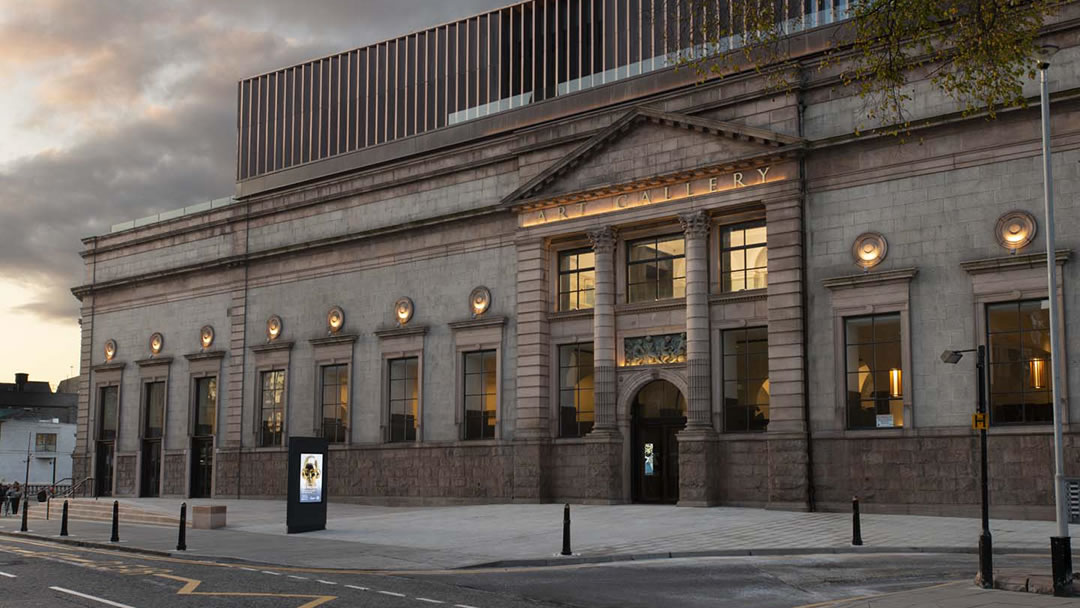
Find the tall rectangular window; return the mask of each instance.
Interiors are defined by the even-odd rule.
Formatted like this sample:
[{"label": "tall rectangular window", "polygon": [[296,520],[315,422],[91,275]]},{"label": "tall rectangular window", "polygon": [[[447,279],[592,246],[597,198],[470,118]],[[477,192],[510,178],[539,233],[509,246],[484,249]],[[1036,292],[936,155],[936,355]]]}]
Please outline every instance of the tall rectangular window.
[{"label": "tall rectangular window", "polygon": [[464,385],[465,419],[466,426],[465,439],[491,439],[495,437],[496,412],[496,389],[497,367],[495,349],[464,353]]},{"label": "tall rectangular window", "polygon": [[744,329],[726,330],[723,335],[724,429],[729,432],[765,431],[768,425],[770,397],[767,327],[757,327]]},{"label": "tall rectangular window", "polygon": [[559,346],[559,405],[560,437],[578,437],[586,435],[592,430],[594,419],[594,360],[592,343],[563,345]]},{"label": "tall rectangular window", "polygon": [[763,222],[725,227],[721,229],[721,288],[723,292],[734,292],[752,289],[759,289],[767,287],[767,263],[766,228]]},{"label": "tall rectangular window", "polygon": [[419,387],[418,358],[414,357],[389,360],[388,364],[389,370],[389,395],[390,441],[415,441],[417,436],[418,416],[418,391]]},{"label": "tall rectangular window", "polygon": [[144,424],[144,439],[161,438],[163,434],[165,395],[165,382],[149,382],[144,385],[146,410]]},{"label": "tall rectangular window", "polygon": [[1053,421],[1053,410],[1049,313],[1049,300],[1043,299],[993,304],[987,305],[987,318],[990,390],[990,422],[995,425],[1037,423],[1049,423]]},{"label": "tall rectangular window", "polygon": [[284,412],[285,382],[285,370],[262,371],[260,379],[260,429],[258,443],[260,447],[282,446],[283,442]]},{"label": "tall rectangular window", "polygon": [[581,249],[559,253],[558,284],[558,311],[586,309],[594,308],[595,273],[595,259],[594,252],[590,249]]},{"label": "tall rectangular window", "polygon": [[56,452],[57,434],[55,433],[35,433],[35,452]]},{"label": "tall rectangular window", "polygon": [[901,321],[899,313],[893,313],[849,318],[845,319],[845,361],[848,428],[854,429],[903,427],[903,379],[901,341]]},{"label": "tall rectangular window", "polygon": [[216,433],[217,377],[196,378],[195,389],[196,396],[194,428],[193,435],[199,437],[209,437]]},{"label": "tall rectangular window", "polygon": [[117,431],[118,413],[118,386],[107,386],[99,388],[99,399],[98,440],[107,441],[115,440]]},{"label": "tall rectangular window", "polygon": [[627,280],[628,302],[642,302],[685,297],[685,244],[683,234],[649,238],[628,243]]},{"label": "tall rectangular window", "polygon": [[343,364],[321,366],[322,393],[321,398],[322,426],[322,435],[331,443],[345,443],[348,430],[348,407],[349,387],[348,366]]}]

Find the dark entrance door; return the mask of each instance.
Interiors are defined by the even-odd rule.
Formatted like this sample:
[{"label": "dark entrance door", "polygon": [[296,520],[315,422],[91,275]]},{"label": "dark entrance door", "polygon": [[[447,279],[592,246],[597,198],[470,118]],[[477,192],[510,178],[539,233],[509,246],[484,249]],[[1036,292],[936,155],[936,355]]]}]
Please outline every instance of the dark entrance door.
[{"label": "dark entrance door", "polygon": [[98,441],[96,446],[95,485],[95,496],[104,497],[112,496],[113,478],[113,441]]},{"label": "dark entrance door", "polygon": [[161,468],[161,440],[145,440],[143,443],[140,496],[145,497],[155,497],[159,496]]},{"label": "dark entrance door", "polygon": [[686,402],[680,391],[668,381],[658,380],[648,384],[639,391],[632,406],[632,457],[634,473],[632,491],[634,501],[649,503],[677,503],[679,494],[677,433],[686,426]]},{"label": "dark entrance door", "polygon": [[191,498],[211,498],[212,486],[213,456],[213,437],[197,437],[192,439],[192,464],[191,487]]}]

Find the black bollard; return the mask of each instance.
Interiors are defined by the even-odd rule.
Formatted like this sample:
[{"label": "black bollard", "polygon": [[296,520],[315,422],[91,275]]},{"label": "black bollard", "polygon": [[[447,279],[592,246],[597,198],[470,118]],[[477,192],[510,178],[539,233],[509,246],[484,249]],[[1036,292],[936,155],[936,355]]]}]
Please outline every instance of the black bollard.
[{"label": "black bollard", "polygon": [[68,511],[69,507],[66,499],[63,504],[62,513],[62,519],[60,533],[59,535],[62,537],[68,536]]},{"label": "black bollard", "polygon": [[112,529],[110,541],[114,543],[119,542],[118,525],[118,511],[119,513],[118,501],[114,501],[112,515]]},{"label": "black bollard", "polygon": [[852,545],[857,546],[863,545],[861,534],[861,529],[860,514],[859,501],[857,496],[852,498],[853,520],[853,532]]},{"label": "black bollard", "polygon": [[571,549],[570,532],[570,505],[566,504],[564,507],[563,539],[561,555],[566,556],[572,555]]},{"label": "black bollard", "polygon": [[28,514],[29,503],[28,499],[25,495],[23,498],[23,506],[20,531],[23,532],[28,532],[28,526],[27,522]]},{"label": "black bollard", "polygon": [[180,513],[180,517],[177,550],[180,551],[185,551],[187,547],[186,546],[186,502],[181,504]]}]

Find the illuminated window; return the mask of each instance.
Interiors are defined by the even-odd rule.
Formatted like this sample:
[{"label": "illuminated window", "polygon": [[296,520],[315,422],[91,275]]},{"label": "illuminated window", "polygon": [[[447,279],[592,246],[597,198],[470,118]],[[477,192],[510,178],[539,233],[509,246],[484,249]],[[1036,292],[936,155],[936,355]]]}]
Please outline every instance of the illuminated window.
[{"label": "illuminated window", "polygon": [[848,428],[854,429],[903,427],[903,382],[900,313],[849,318],[845,319],[845,360]]},{"label": "illuminated window", "polygon": [[765,431],[768,425],[770,396],[767,327],[752,328],[723,331],[724,426],[726,432]]},{"label": "illuminated window", "polygon": [[627,290],[629,302],[642,302],[685,297],[685,246],[683,234],[645,239],[629,243],[627,250]]},{"label": "illuminated window", "polygon": [[53,433],[36,433],[35,438],[35,452],[56,452],[57,434]]},{"label": "illuminated window", "polygon": [[595,283],[594,254],[590,248],[559,253],[558,275],[559,279],[558,296],[558,310],[563,311],[593,308]]},{"label": "illuminated window", "polygon": [[214,435],[216,427],[217,377],[205,377],[196,379],[195,389],[196,393],[194,436],[199,437],[208,437]]},{"label": "illuminated window", "polygon": [[165,394],[165,382],[157,381],[144,384],[146,412],[144,422],[144,439],[162,438],[163,433]]},{"label": "illuminated window", "polygon": [[563,345],[559,347],[559,399],[560,437],[578,437],[586,435],[592,430],[594,419],[594,392],[593,343]]},{"label": "illuminated window", "polygon": [[465,364],[464,379],[465,423],[465,439],[493,439],[495,435],[496,411],[496,387],[497,367],[495,350],[483,350],[463,354]]},{"label": "illuminated window", "polygon": [[261,447],[283,446],[285,381],[285,370],[273,370],[261,372],[260,395],[260,430],[257,444]]},{"label": "illuminated window", "polygon": [[345,443],[348,430],[348,417],[349,387],[348,366],[343,364],[321,366],[322,395],[321,400],[322,422],[322,435],[331,443]]},{"label": "illuminated window", "polygon": [[389,368],[389,391],[390,441],[415,441],[417,436],[419,393],[418,357],[413,357],[389,360],[388,364]]},{"label": "illuminated window", "polygon": [[1053,421],[1052,388],[1050,369],[1051,360],[1048,299],[993,304],[987,305],[987,315],[990,391],[990,422],[996,425],[1034,423],[1049,423]]},{"label": "illuminated window", "polygon": [[767,265],[766,228],[763,222],[726,227],[721,230],[721,288],[723,292],[734,292],[751,289],[767,288]]}]

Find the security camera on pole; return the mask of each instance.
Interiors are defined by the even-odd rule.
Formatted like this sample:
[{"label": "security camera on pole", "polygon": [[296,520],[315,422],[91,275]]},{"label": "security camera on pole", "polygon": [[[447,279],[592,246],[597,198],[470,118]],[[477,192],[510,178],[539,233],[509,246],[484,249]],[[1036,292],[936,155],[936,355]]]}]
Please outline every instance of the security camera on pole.
[{"label": "security camera on pole", "polygon": [[1040,85],[1042,129],[1042,158],[1043,162],[1049,311],[1054,430],[1055,481],[1054,485],[1057,528],[1057,535],[1051,538],[1051,549],[1054,596],[1066,596],[1072,578],[1071,547],[1066,510],[1062,429],[1064,405],[1061,391],[1063,376],[1060,370],[1064,360],[1060,342],[1060,310],[1058,299],[1056,257],[1052,163],[1050,148],[1050,115],[1047,70],[1050,65],[1050,59],[1058,50],[1057,46],[1047,45],[1041,48],[1037,65],[1040,75]]}]

